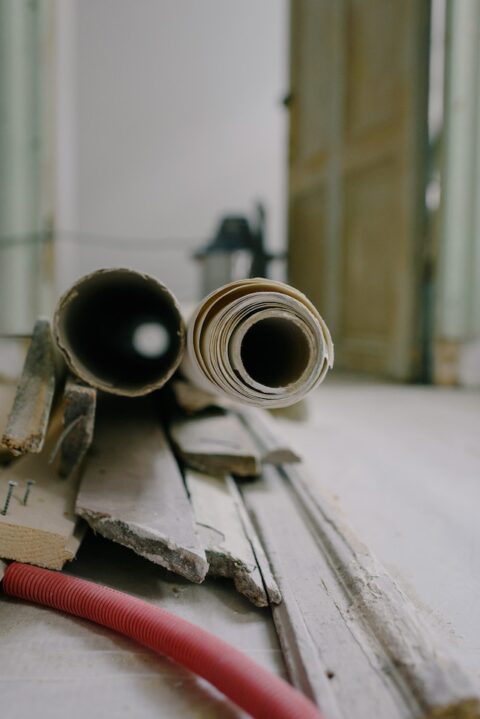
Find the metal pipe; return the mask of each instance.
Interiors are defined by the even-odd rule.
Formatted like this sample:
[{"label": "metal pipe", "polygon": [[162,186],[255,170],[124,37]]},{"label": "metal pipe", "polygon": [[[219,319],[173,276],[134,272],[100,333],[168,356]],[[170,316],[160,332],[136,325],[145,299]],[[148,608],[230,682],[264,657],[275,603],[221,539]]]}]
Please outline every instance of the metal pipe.
[{"label": "metal pipe", "polygon": [[83,380],[94,387],[109,393],[133,397],[147,394],[163,386],[172,375],[182,359],[185,342],[185,328],[177,301],[167,287],[152,277],[136,271],[121,268],[99,270],[78,280],[59,300],[54,317],[54,337],[71,370]]}]

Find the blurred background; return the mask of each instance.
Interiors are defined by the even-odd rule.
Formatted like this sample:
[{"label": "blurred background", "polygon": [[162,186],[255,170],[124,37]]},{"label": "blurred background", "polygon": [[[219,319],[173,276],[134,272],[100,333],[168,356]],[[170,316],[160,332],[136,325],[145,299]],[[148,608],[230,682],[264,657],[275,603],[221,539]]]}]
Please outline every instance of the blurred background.
[{"label": "blurred background", "polygon": [[265,275],[289,281],[310,295],[332,330],[339,368],[403,381],[480,386],[480,179],[480,3],[476,0],[92,0],[0,0],[0,333],[29,333],[37,314],[51,312],[58,294],[84,273],[103,266],[129,266],[152,273],[169,285],[183,303],[198,300],[211,288],[236,277]]}]

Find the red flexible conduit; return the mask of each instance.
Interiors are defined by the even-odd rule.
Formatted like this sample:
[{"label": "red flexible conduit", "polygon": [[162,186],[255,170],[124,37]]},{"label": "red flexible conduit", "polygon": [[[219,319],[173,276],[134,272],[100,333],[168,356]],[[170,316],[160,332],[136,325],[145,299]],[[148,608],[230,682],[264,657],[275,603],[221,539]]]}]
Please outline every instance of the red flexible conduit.
[{"label": "red flexible conduit", "polygon": [[3,580],[3,587],[6,594],[54,608],[92,621],[114,630],[173,660],[204,678],[256,719],[323,719],[315,705],[286,682],[264,669],[235,648],[199,627],[171,613],[116,590],[56,572],[14,562],[6,568]]}]

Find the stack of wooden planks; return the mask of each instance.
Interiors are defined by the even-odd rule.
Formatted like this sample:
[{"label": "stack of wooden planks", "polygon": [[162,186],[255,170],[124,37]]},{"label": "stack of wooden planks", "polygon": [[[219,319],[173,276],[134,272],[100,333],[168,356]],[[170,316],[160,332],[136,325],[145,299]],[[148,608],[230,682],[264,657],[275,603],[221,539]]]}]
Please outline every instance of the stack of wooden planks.
[{"label": "stack of wooden planks", "polygon": [[208,575],[232,578],[235,588],[259,607],[280,601],[280,594],[256,532],[246,512],[236,481],[258,478],[263,465],[282,456],[289,462],[299,458],[271,434],[265,446],[256,443],[247,429],[244,411],[227,409],[207,395],[202,410],[193,415],[187,401],[199,391],[184,383],[185,404],[176,401],[176,392],[156,393],[140,398],[117,397],[101,393],[65,372],[55,349],[48,320],[37,321],[16,391],[4,395],[12,409],[5,416],[1,445],[10,461],[0,469],[0,490],[5,501],[0,516],[0,558],[28,562],[58,570],[76,555],[86,524],[97,533],[198,584]]}]

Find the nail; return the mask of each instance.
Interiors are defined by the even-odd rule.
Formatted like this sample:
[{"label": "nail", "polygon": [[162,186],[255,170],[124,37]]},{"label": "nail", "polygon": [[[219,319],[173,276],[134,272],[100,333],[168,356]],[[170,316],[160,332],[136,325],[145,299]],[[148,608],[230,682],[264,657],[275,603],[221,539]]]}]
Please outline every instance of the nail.
[{"label": "nail", "polygon": [[14,487],[17,485],[17,481],[10,480],[8,483],[8,487],[7,494],[2,512],[1,513],[4,517],[7,513]]},{"label": "nail", "polygon": [[29,478],[26,483],[26,488],[25,493],[23,498],[23,502],[22,502],[24,506],[28,503],[27,502],[32,486],[36,484],[35,480],[30,480]]}]

